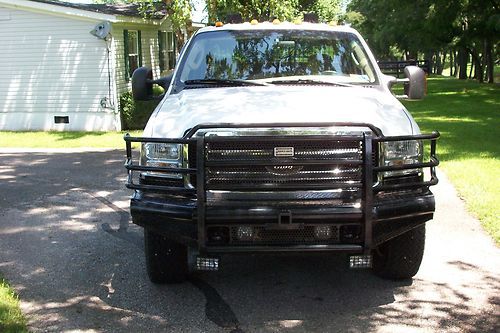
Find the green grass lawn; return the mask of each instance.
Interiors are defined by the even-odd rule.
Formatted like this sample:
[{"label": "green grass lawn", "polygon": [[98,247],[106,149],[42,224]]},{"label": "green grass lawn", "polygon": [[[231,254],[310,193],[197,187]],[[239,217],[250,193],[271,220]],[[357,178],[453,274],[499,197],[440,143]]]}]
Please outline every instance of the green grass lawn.
[{"label": "green grass lawn", "polygon": [[[441,131],[441,137],[438,143],[438,154],[441,161],[441,166],[466,202],[468,209],[481,220],[484,227],[493,237],[496,242],[500,245],[500,161],[500,146],[499,142],[500,126],[500,89],[499,85],[482,84],[472,81],[463,81],[452,78],[433,77],[428,80],[428,96],[422,101],[405,101],[404,103],[420,125],[422,132]],[[106,132],[0,132],[0,147],[51,148],[70,148],[87,147],[110,148],[124,148],[123,133]],[[26,332],[25,320],[19,309],[17,297],[0,276],[0,333]],[[140,135],[141,131],[133,131],[132,136]]]},{"label": "green grass lawn", "polygon": [[490,84],[482,84],[472,81],[464,81],[446,77],[433,77],[428,80],[428,96],[422,101],[405,101],[404,103],[419,124],[423,132],[440,131],[441,137],[438,143],[438,156],[441,161],[441,167],[450,179],[466,202],[468,209],[479,218],[487,231],[492,235],[496,242],[500,244],[500,174],[500,86]]},{"label": "green grass lawn", "polygon": [[17,296],[14,292],[8,285],[4,279],[0,275],[0,332],[5,333],[19,333],[28,332],[26,326],[26,321],[20,310],[19,305],[19,301]]},{"label": "green grass lawn", "polygon": [[[125,132],[36,132],[18,132],[0,131],[0,147],[13,148],[17,148],[21,147],[26,148],[104,148],[124,148],[125,144],[123,138]],[[140,136],[143,131],[130,131],[131,136]]]}]

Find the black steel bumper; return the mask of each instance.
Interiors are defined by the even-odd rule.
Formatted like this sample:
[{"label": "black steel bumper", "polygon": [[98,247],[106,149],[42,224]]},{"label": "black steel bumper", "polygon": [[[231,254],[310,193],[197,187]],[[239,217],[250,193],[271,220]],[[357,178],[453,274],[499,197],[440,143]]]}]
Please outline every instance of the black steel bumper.
[{"label": "black steel bumper", "polygon": [[[178,201],[170,201],[153,197],[145,197],[141,192],[135,192],[131,199],[130,206],[132,218],[134,223],[143,227],[151,229],[168,236],[182,243],[192,246],[199,246],[198,238],[197,207],[189,199],[182,203]],[[373,246],[380,244],[409,230],[432,219],[435,208],[434,195],[429,191],[427,193],[416,196],[381,200],[375,200],[372,212],[373,230]],[[269,220],[278,218],[280,210],[270,210],[259,216],[252,212],[242,214],[242,210],[223,209],[225,210],[211,212],[212,216],[237,216],[239,223],[255,224],[260,219]],[[347,250],[355,252],[359,252],[363,249],[358,246],[340,246],[321,247],[312,245],[299,247],[276,247],[268,246],[264,248],[240,247],[233,247],[231,251],[260,251],[266,250],[271,251],[296,249],[313,250]],[[331,212],[318,214],[318,209],[308,208],[297,211],[291,210],[291,215],[295,218],[310,217],[312,222],[316,216],[334,222],[339,219],[346,221],[346,216],[339,212]],[[219,248],[218,252],[224,251],[229,248]],[[349,213],[350,218],[355,218]]]},{"label": "black steel bumper", "polygon": [[[126,135],[127,155],[126,167],[129,175],[127,187],[135,190],[130,203],[131,215],[135,224],[154,230],[180,242],[197,248],[204,253],[279,251],[343,251],[353,253],[367,253],[380,244],[432,219],[435,208],[434,197],[428,186],[438,184],[435,169],[439,162],[436,156],[436,144],[439,134],[388,137],[384,137],[378,129],[366,124],[311,124],[307,126],[347,126],[366,127],[371,130],[360,137],[363,143],[363,186],[362,208],[354,211],[337,207],[314,206],[290,207],[268,207],[264,210],[258,210],[247,207],[207,206],[204,178],[204,148],[207,139],[203,136],[190,137],[199,128],[269,127],[278,126],[274,124],[235,125],[231,124],[207,125],[200,125],[181,139],[147,138],[133,138]],[[302,228],[310,223],[348,225],[357,223],[362,226],[362,237],[354,242],[339,242],[334,244],[242,245],[223,245],[207,243],[207,226],[220,224],[220,221],[229,226],[232,220],[236,225],[269,226],[279,229]],[[133,164],[131,142],[149,142],[193,145],[197,146],[196,168],[185,167],[179,168],[150,167]],[[430,142],[429,161],[397,166],[382,166],[374,165],[373,152],[381,142],[414,140]],[[197,188],[178,187],[134,182],[134,174],[148,171],[197,175]],[[388,171],[414,169],[429,169],[429,180],[421,179],[413,182],[391,183],[378,182],[377,174]],[[269,161],[269,165],[296,165],[300,163],[289,159],[283,162]],[[281,223],[282,214],[287,215],[288,226]],[[329,136],[317,137],[317,140],[330,140]]]}]

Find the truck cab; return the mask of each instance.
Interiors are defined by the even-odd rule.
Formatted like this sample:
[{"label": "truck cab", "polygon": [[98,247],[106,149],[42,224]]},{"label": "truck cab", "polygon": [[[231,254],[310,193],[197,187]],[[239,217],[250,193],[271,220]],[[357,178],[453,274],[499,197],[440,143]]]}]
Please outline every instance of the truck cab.
[{"label": "truck cab", "polygon": [[[132,78],[135,99],[151,99],[152,84],[161,84],[166,92],[146,125],[142,138],[126,136],[128,181],[126,186],[133,190],[130,207],[133,222],[144,227],[146,264],[149,277],[155,283],[183,282],[193,269],[216,270],[224,254],[316,252],[349,253],[349,266],[372,268],[377,275],[393,279],[411,278],[417,273],[423,254],[425,239],[425,223],[432,219],[435,207],[433,194],[428,187],[436,184],[436,142],[440,133],[422,134],[410,114],[391,91],[392,85],[401,81],[405,86],[406,98],[419,99],[424,96],[425,74],[417,67],[406,67],[407,79],[399,80],[382,74],[370,49],[358,32],[349,27],[317,23],[254,22],[220,25],[199,29],[182,50],[175,71],[170,76],[153,81],[150,69],[138,68]],[[140,143],[140,156],[133,155],[132,143]]]}]

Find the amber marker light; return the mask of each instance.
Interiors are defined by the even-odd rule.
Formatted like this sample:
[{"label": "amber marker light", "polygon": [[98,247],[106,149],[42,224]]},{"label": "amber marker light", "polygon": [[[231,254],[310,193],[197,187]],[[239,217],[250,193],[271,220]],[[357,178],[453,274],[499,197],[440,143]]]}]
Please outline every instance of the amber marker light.
[{"label": "amber marker light", "polygon": [[258,23],[259,22],[255,19],[252,19],[250,23],[253,25],[257,25]]},{"label": "amber marker light", "polygon": [[224,24],[222,22],[218,21],[215,23],[215,27],[222,27]]},{"label": "amber marker light", "polygon": [[279,19],[275,18],[277,19],[275,19],[271,22],[275,25],[277,25],[281,23]]}]

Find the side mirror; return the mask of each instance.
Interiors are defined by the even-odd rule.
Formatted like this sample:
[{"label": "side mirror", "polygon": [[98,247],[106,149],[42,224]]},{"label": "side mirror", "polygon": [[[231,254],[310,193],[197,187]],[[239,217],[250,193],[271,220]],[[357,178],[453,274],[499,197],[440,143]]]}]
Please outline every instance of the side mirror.
[{"label": "side mirror", "polygon": [[404,83],[404,89],[405,95],[407,95],[409,99],[423,99],[426,91],[426,76],[424,71],[420,68],[416,66],[408,66],[404,68],[405,77],[407,77],[408,81]]},{"label": "side mirror", "polygon": [[422,69],[417,66],[408,66],[404,68],[404,72],[406,77],[405,79],[397,79],[393,77],[385,75],[384,78],[390,90],[394,84],[403,83],[404,85],[404,95],[396,95],[397,98],[404,99],[411,99],[416,100],[423,99],[426,92],[426,74]]},{"label": "side mirror", "polygon": [[173,75],[173,74],[160,78],[156,80],[153,80],[152,70],[146,67],[140,67],[135,70],[132,75],[132,92],[134,100],[142,101],[154,99],[155,97],[153,94],[153,84],[156,84],[160,86],[166,91],[167,91],[170,85]]}]

